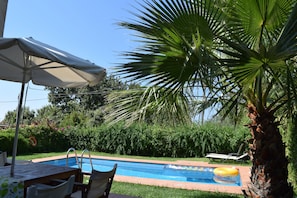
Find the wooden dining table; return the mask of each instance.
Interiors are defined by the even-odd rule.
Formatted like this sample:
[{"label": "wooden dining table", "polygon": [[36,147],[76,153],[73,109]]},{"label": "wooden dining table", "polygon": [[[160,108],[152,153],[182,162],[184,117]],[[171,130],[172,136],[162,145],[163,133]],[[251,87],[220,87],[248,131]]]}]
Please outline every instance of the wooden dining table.
[{"label": "wooden dining table", "polygon": [[75,175],[75,181],[80,182],[82,182],[83,178],[82,179],[81,169],[77,168],[67,167],[52,165],[37,163],[27,163],[25,164],[16,164],[14,170],[14,176],[12,177],[10,176],[10,172],[11,166],[9,165],[0,167],[0,178],[5,179],[7,180],[15,183],[17,180],[22,186],[23,184],[24,197],[26,197],[26,190],[30,185],[38,183],[49,183],[51,180],[56,179],[66,179],[70,177],[71,175]]}]

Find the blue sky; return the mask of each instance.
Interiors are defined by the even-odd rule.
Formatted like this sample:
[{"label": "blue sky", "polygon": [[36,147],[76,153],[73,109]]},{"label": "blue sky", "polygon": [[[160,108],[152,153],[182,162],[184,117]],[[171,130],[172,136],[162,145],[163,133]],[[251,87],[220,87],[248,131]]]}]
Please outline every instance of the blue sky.
[{"label": "blue sky", "polygon": [[[82,58],[87,59],[94,63],[107,69],[108,74],[112,73],[112,69],[115,65],[124,61],[120,55],[121,52],[135,49],[135,42],[133,42],[134,37],[131,36],[132,32],[119,27],[116,23],[120,21],[129,21],[132,16],[130,11],[135,11],[134,7],[138,5],[135,0],[53,0],[9,0],[8,5],[4,33],[4,37],[10,38],[15,37],[30,37],[53,46]],[[6,112],[16,109],[17,105],[17,99],[21,88],[21,84],[0,80],[0,122],[4,117]],[[38,109],[48,104],[47,97],[47,93],[42,86],[36,86],[29,82],[26,104],[32,110]]]}]

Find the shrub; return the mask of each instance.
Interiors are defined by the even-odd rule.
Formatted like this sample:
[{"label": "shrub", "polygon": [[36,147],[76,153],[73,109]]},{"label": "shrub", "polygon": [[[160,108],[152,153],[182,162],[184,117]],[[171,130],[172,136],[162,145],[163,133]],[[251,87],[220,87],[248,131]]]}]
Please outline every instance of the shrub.
[{"label": "shrub", "polygon": [[[15,134],[15,130],[9,129],[11,130],[5,130],[0,132],[0,151],[6,151],[8,155],[12,155],[13,146]],[[27,139],[20,133],[18,137],[17,153],[28,153],[30,149],[29,148],[29,140]]]},{"label": "shrub", "polygon": [[[71,127],[56,129],[51,127],[39,126],[21,128],[19,138],[19,153],[36,152],[50,152],[67,151],[68,148],[73,147],[79,150],[87,149],[91,151],[132,155],[163,157],[203,157],[209,152],[218,152],[227,153],[237,151],[239,146],[246,138],[249,132],[247,128],[227,126],[215,123],[208,123],[202,126],[192,125],[174,127],[167,127],[156,125],[151,125],[140,123],[129,126],[119,123],[111,126],[105,125],[98,127],[87,127],[89,128]],[[12,148],[14,134],[14,130],[0,132],[0,149],[11,152]],[[32,146],[28,140],[33,135],[37,141],[37,146]]]},{"label": "shrub", "polygon": [[123,124],[117,124],[110,126],[104,125],[94,128],[71,128],[65,133],[69,142],[71,147],[82,150],[86,148],[91,150],[96,151],[129,155],[154,156],[158,157],[162,156],[167,157],[202,157],[209,152],[218,152],[227,153],[237,151],[238,147],[246,138],[248,133],[248,129],[243,127],[237,127],[237,128],[210,123],[202,126],[189,125],[191,126],[181,126],[173,128],[155,125],[139,124],[135,124],[130,126],[126,126]]}]

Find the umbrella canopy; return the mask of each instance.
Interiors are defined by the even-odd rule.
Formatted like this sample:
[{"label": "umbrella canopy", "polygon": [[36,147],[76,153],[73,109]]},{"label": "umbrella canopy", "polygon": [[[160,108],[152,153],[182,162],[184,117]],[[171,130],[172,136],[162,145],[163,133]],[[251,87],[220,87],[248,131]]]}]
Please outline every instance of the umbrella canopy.
[{"label": "umbrella canopy", "polygon": [[90,62],[48,45],[33,39],[34,38],[0,38],[0,79],[10,81],[26,83],[31,80],[34,84],[57,87],[80,87],[88,85],[96,85],[105,75],[105,69],[101,67],[97,66]]},{"label": "umbrella canopy", "polygon": [[88,85],[92,86],[97,84],[105,77],[106,73],[105,69],[94,64],[89,61],[83,59],[31,38],[0,38],[0,79],[10,81],[22,83],[21,93],[19,99],[18,109],[17,114],[16,129],[13,148],[11,171],[11,176],[14,176],[14,171],[15,159],[17,150],[18,134],[20,115],[24,92],[24,85],[31,80],[34,84],[47,86],[68,88],[73,87],[82,87]]}]

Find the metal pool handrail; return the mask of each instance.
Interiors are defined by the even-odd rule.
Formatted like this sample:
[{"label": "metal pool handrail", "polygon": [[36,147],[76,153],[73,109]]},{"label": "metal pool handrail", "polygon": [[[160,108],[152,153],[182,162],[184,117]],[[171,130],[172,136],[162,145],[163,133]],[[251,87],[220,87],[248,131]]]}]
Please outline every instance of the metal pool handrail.
[{"label": "metal pool handrail", "polygon": [[76,150],[75,149],[71,147],[71,148],[68,149],[66,156],[66,166],[68,166],[68,159],[69,153],[70,151],[74,151],[76,160],[76,164],[78,165],[80,169],[82,168],[79,163]]},{"label": "metal pool handrail", "polygon": [[81,167],[82,169],[82,164],[83,156],[85,152],[88,152],[89,156],[89,158],[92,170],[93,170],[92,157],[91,159],[90,151],[88,149],[84,149],[82,152],[81,157]]}]

